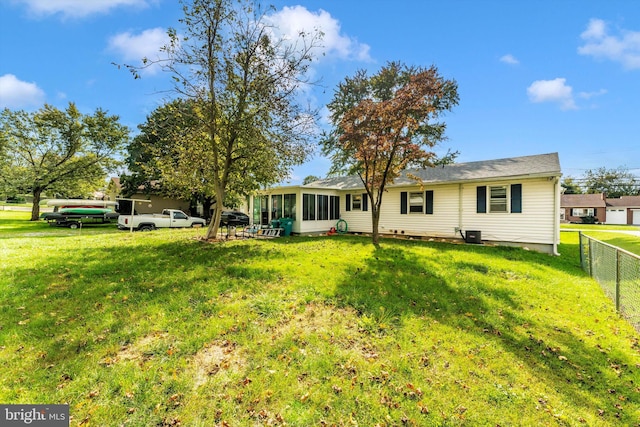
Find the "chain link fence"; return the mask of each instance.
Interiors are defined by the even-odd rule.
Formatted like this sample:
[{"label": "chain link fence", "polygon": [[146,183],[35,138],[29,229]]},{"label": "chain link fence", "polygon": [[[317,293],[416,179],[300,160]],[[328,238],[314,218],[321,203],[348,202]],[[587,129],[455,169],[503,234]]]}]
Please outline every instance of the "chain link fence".
[{"label": "chain link fence", "polygon": [[582,268],[598,281],[607,296],[615,302],[616,310],[633,325],[640,332],[640,256],[634,254],[619,248],[580,233],[580,252]]}]

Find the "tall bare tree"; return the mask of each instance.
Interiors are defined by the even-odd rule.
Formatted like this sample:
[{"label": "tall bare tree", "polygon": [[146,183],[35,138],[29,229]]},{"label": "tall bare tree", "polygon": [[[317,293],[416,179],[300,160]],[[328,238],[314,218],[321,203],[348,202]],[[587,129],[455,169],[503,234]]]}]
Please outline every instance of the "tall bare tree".
[{"label": "tall bare tree", "polygon": [[[275,28],[270,25],[267,13],[256,0],[195,0],[183,2],[182,34],[174,29],[168,31],[170,42],[162,49],[168,58],[160,61],[143,60],[143,67],[127,66],[138,77],[141,68],[160,65],[172,75],[175,90],[180,97],[195,101],[197,123],[190,132],[184,132],[174,142],[183,147],[185,156],[206,156],[209,160],[212,194],[216,201],[216,207],[206,238],[214,238],[217,234],[221,211],[231,187],[241,188],[247,193],[267,185],[283,180],[294,165],[302,163],[311,152],[309,141],[314,135],[316,112],[304,107],[299,100],[299,89],[310,82],[306,75],[321,38],[321,33],[300,33],[295,42],[279,37]],[[191,167],[184,170],[172,170],[174,174],[193,175]]]},{"label": "tall bare tree", "polygon": [[381,205],[386,186],[391,183],[408,167],[427,167],[453,160],[456,153],[451,153],[439,158],[432,148],[444,139],[445,123],[435,121],[443,112],[458,104],[457,84],[440,76],[435,67],[425,68],[408,67],[398,62],[390,62],[370,78],[365,71],[360,71],[352,78],[348,78],[340,85],[328,107],[335,127],[323,140],[323,152],[333,157],[332,173],[343,172],[359,175],[371,203],[372,225],[372,240],[374,245],[379,245],[379,233],[378,228]]}]

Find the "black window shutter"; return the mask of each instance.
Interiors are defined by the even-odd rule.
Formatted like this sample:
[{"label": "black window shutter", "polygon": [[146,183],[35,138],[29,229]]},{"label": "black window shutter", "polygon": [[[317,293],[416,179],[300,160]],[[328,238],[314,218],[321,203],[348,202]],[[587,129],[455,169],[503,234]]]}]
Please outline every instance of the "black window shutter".
[{"label": "black window shutter", "polygon": [[347,211],[351,211],[351,196],[350,194],[346,194],[346,205],[345,210]]},{"label": "black window shutter", "polygon": [[425,197],[426,205],[425,214],[433,214],[433,208],[434,208],[433,204],[434,194],[433,190],[427,190],[425,193]]},{"label": "black window shutter", "polygon": [[408,204],[407,192],[401,192],[400,211],[401,214],[407,214],[408,210],[407,206]]},{"label": "black window shutter", "polygon": [[594,208],[594,217],[597,216],[597,208]]},{"label": "black window shutter", "polygon": [[522,184],[511,184],[511,213],[522,213]]},{"label": "black window shutter", "polygon": [[368,211],[368,197],[366,193],[363,193],[362,196],[362,210],[364,211]]},{"label": "black window shutter", "polygon": [[477,213],[486,213],[486,186],[478,186],[477,189]]}]

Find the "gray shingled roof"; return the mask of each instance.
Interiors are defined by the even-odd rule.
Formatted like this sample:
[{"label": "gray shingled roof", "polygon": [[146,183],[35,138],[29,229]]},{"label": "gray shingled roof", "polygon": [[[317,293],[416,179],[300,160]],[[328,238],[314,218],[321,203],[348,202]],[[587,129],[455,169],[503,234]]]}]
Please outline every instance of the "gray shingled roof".
[{"label": "gray shingled roof", "polygon": [[[413,169],[405,171],[389,187],[395,187],[415,185],[417,181],[407,175],[419,176],[423,183],[449,183],[523,177],[540,177],[561,176],[561,171],[558,153],[545,154],[463,163],[455,163],[444,166],[417,170]],[[316,181],[303,186],[315,188],[351,189],[364,188],[358,176],[328,178]]]}]

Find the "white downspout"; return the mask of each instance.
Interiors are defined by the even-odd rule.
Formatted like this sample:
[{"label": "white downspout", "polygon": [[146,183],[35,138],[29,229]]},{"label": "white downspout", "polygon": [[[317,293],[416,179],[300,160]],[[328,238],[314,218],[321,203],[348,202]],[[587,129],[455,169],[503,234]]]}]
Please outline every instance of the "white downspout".
[{"label": "white downspout", "polygon": [[459,184],[458,193],[458,229],[458,230],[460,234],[463,229],[463,184],[461,183]]},{"label": "white downspout", "polygon": [[554,177],[554,227],[553,225],[554,232],[553,254],[559,257],[558,247],[558,243],[560,239],[560,230],[559,226],[560,220],[560,194],[559,177]]}]

